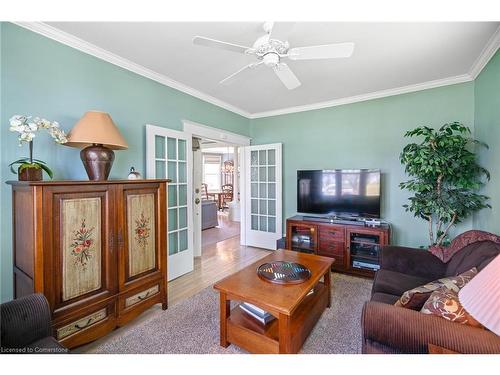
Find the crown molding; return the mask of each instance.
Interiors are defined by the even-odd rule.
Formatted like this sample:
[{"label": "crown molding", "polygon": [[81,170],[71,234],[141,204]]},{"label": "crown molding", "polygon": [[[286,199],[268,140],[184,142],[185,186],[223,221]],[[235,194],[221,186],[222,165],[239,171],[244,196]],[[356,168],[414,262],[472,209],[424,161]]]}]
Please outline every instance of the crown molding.
[{"label": "crown molding", "polygon": [[470,69],[469,74],[473,80],[477,78],[477,77],[489,61],[500,47],[500,25],[495,32],[491,37],[483,49],[481,53],[475,61]]},{"label": "crown molding", "polygon": [[468,73],[461,75],[390,89],[354,96],[299,106],[288,107],[280,109],[253,113],[248,112],[240,108],[197,90],[117,55],[63,31],[41,22],[12,22],[17,25],[93,56],[110,63],[202,100],[247,118],[254,119],[314,110],[371,100],[429,89],[466,82],[473,81],[479,74],[500,47],[500,25],[491,37],[479,56],[475,61]]},{"label": "crown molding", "polygon": [[383,90],[365,94],[316,103],[301,106],[289,107],[281,109],[255,113],[251,114],[251,119],[261,118],[301,112],[321,109],[371,100],[408,93],[444,86],[456,84],[471,81],[473,80],[469,74],[465,74],[457,76],[416,84],[406,86],[392,89]]},{"label": "crown molding", "polygon": [[15,24],[29,30],[49,38],[73,48],[125,69],[187,94],[232,112],[249,119],[250,113],[228,103],[202,92],[174,80],[166,76],[153,71],[143,66],[126,59],[70,34],[46,24],[42,22],[12,22]]}]

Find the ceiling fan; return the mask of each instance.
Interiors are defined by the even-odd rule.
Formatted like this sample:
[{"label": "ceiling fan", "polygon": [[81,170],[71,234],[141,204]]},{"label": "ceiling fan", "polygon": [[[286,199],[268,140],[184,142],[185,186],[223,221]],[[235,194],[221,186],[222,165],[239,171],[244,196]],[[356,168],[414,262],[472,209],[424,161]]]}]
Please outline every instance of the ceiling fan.
[{"label": "ceiling fan", "polygon": [[194,44],[236,52],[254,56],[259,60],[244,67],[222,80],[220,84],[229,84],[241,76],[241,74],[262,65],[272,68],[277,76],[288,89],[293,90],[302,84],[286,63],[282,61],[286,59],[295,60],[310,60],[319,59],[342,58],[350,57],[354,49],[354,43],[350,42],[302,47],[290,48],[289,44],[286,40],[289,32],[293,26],[293,23],[284,23],[264,22],[263,27],[265,34],[257,39],[254,43],[252,47],[243,46],[200,36],[196,36],[192,39]]}]

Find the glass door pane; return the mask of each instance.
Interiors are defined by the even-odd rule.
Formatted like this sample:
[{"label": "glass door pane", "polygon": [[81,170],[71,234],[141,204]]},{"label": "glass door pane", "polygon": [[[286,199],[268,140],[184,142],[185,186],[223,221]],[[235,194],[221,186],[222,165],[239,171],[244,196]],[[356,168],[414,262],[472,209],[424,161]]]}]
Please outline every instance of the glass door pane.
[{"label": "glass door pane", "polygon": [[146,164],[147,170],[145,175],[149,178],[169,179],[167,194],[167,225],[165,229],[168,249],[168,279],[171,280],[193,270],[192,207],[192,191],[191,186],[192,174],[192,143],[190,134],[158,126],[146,125]]},{"label": "glass door pane", "polygon": [[276,212],[275,208],[276,186],[276,168],[275,164],[276,160],[275,154],[275,150],[260,150],[251,152],[250,181],[251,179],[251,198],[260,198],[258,199],[251,199],[252,229],[264,232],[276,232]]},{"label": "glass door pane", "polygon": [[281,209],[282,205],[281,178],[281,144],[273,144],[271,145],[249,146],[245,152],[246,167],[245,180],[246,224],[245,222],[246,244],[271,249],[276,249],[276,240],[282,237],[282,214]]},{"label": "glass door pane", "polygon": [[187,167],[186,156],[187,152],[186,141],[172,137],[167,137],[166,142],[166,153],[168,157],[166,161],[167,165],[168,177],[171,181],[169,184],[169,191],[176,199],[169,199],[169,219],[168,232],[170,241],[174,246],[170,250],[170,255],[188,250],[188,244],[187,195]]}]

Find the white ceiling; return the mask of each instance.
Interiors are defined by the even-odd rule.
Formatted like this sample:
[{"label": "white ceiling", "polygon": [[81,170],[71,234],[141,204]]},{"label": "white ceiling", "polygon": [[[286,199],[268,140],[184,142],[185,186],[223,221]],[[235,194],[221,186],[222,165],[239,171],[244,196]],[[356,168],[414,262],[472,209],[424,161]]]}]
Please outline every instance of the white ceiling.
[{"label": "white ceiling", "polygon": [[288,64],[302,83],[301,87],[288,91],[270,69],[263,66],[248,73],[245,77],[229,86],[220,85],[218,82],[247,64],[255,61],[255,57],[193,45],[192,38],[198,35],[242,45],[251,46],[256,39],[263,34],[261,22],[165,22],[161,23],[147,22],[51,22],[45,24],[74,36],[150,70],[167,79],[176,81],[188,92],[250,117],[296,111],[295,107],[310,109],[319,103],[327,102],[332,104],[354,97],[362,98],[368,94],[376,97],[378,92],[404,91],[407,86],[416,87],[406,91],[470,80],[473,68],[479,63],[485,64],[483,55],[489,49],[489,58],[498,47],[500,22],[398,23],[350,23],[300,22],[295,24],[288,38],[291,47],[326,44],[341,42],[355,42],[355,51],[351,58],[343,59],[307,61],[289,61]]}]

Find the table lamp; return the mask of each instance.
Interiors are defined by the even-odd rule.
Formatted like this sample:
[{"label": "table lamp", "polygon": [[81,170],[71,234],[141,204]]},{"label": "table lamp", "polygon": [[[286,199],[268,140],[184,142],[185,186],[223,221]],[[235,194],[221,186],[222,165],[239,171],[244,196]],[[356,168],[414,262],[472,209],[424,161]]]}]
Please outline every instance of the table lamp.
[{"label": "table lamp", "polygon": [[114,160],[114,154],[113,150],[120,150],[127,149],[128,145],[111,118],[109,114],[97,111],[89,111],[78,121],[68,135],[68,142],[63,145],[74,147],[81,148],[80,156],[88,176],[90,180],[107,180]]},{"label": "table lamp", "polygon": [[459,291],[459,301],[467,312],[475,319],[484,326],[496,334],[500,336],[500,254],[481,271]]}]

